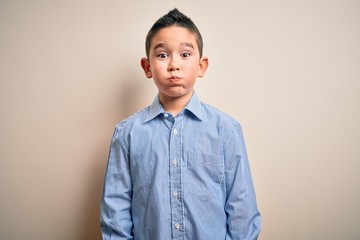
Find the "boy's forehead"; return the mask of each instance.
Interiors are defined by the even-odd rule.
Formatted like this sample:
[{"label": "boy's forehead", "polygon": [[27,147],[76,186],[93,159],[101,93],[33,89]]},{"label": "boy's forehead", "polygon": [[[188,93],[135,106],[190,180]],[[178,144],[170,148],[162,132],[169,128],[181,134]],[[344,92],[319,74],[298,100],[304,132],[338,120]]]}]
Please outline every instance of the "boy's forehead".
[{"label": "boy's forehead", "polygon": [[153,49],[159,45],[161,43],[163,45],[169,42],[177,42],[178,44],[185,45],[192,45],[193,47],[197,47],[196,36],[196,34],[183,27],[179,26],[172,26],[161,29],[154,36],[151,42],[151,48]]}]

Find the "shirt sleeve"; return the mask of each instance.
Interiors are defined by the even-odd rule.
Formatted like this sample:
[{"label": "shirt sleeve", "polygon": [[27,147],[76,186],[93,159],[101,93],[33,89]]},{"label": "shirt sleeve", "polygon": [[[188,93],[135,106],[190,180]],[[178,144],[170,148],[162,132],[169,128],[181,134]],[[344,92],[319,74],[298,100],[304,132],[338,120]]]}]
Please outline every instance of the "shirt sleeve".
[{"label": "shirt sleeve", "polygon": [[129,154],[126,145],[126,139],[123,137],[121,129],[116,128],[112,139],[105,176],[104,182],[102,199],[100,211],[100,222],[103,240],[118,240],[133,239],[132,232],[133,225],[132,220],[131,212],[132,184],[130,175],[129,160]]},{"label": "shirt sleeve", "polygon": [[246,148],[241,128],[238,123],[235,127],[235,131],[225,147],[225,173],[226,195],[225,211],[227,215],[227,231],[226,240],[257,240],[261,227],[261,219],[259,211],[257,207],[256,199]]}]

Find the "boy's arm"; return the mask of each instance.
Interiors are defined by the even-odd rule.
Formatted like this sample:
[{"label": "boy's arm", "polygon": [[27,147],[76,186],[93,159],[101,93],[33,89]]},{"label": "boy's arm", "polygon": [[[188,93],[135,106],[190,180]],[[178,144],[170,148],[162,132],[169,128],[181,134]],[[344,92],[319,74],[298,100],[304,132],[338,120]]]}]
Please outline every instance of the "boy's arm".
[{"label": "boy's arm", "polygon": [[257,240],[261,227],[261,220],[259,211],[257,207],[255,192],[252,180],[250,168],[247,155],[243,136],[240,125],[235,125],[236,129],[233,136],[229,140],[225,149],[225,179],[227,199],[226,198],[225,209],[227,216],[227,233],[226,240]]},{"label": "boy's arm", "polygon": [[110,149],[104,183],[100,214],[100,221],[103,240],[118,240],[133,239],[132,232],[133,225],[132,221],[131,210],[132,186],[129,168],[129,156],[127,148],[123,146],[125,142],[121,137],[120,130],[116,128],[113,137]]}]

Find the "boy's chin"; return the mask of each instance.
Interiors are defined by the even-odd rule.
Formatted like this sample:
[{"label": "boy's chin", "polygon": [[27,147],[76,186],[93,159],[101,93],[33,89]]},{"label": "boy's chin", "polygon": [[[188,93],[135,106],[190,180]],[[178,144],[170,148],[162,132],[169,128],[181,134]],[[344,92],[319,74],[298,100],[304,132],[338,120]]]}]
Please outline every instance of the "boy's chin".
[{"label": "boy's chin", "polygon": [[160,96],[165,97],[163,98],[174,99],[178,99],[182,98],[191,97],[193,92],[194,91],[172,91],[170,92],[160,92]]}]

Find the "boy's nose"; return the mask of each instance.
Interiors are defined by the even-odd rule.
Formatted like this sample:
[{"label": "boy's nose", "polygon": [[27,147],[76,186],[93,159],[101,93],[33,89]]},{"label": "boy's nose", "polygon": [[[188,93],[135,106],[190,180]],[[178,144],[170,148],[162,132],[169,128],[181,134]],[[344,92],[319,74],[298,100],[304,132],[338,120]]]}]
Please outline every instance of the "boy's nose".
[{"label": "boy's nose", "polygon": [[177,60],[173,58],[172,58],[168,66],[168,71],[175,71],[180,70],[179,64]]}]

